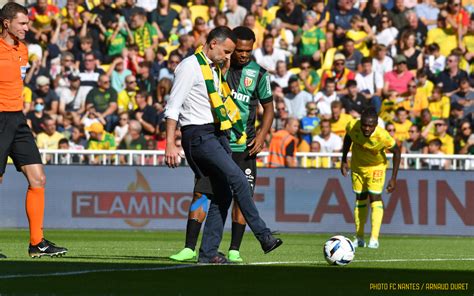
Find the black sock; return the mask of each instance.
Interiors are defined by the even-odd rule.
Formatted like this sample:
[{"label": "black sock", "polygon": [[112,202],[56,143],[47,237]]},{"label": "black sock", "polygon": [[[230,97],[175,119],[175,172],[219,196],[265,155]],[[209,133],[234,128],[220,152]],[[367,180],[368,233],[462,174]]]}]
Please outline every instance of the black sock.
[{"label": "black sock", "polygon": [[241,224],[234,222],[232,222],[232,229],[231,242],[229,250],[239,250],[243,237],[243,236],[245,232],[246,224]]},{"label": "black sock", "polygon": [[188,220],[186,230],[186,237],[185,248],[189,248],[193,250],[195,250],[202,223],[201,223],[196,220]]}]

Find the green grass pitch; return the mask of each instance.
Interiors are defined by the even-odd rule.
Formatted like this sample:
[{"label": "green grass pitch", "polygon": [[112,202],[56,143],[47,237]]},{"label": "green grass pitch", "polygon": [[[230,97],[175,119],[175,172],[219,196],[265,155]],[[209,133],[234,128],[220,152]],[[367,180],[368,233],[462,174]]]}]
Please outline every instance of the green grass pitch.
[{"label": "green grass pitch", "polygon": [[[27,256],[28,234],[26,230],[0,230],[0,250],[9,258],[0,260],[0,295],[228,295],[469,295],[474,296],[474,238],[467,237],[382,236],[380,249],[374,250],[365,248],[357,249],[355,260],[346,267],[328,266],[322,255],[322,245],[332,235],[298,234],[280,234],[285,243],[274,252],[264,255],[255,239],[250,233],[246,234],[241,251],[245,264],[225,266],[205,265],[191,263],[179,264],[166,259],[184,245],[184,232],[121,231],[47,230],[46,237],[60,245],[70,248],[66,257],[31,259]],[[221,249],[226,252],[229,242],[229,233],[226,233]]]}]

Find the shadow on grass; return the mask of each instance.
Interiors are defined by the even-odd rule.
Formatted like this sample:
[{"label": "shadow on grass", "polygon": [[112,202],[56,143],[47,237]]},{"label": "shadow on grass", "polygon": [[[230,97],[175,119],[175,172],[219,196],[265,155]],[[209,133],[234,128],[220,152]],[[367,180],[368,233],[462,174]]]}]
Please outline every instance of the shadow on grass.
[{"label": "shadow on grass", "polygon": [[[163,263],[158,264],[108,263],[29,261],[0,261],[0,295],[20,295],[28,294],[47,295],[69,295],[73,294],[82,295],[221,295],[376,295],[474,295],[474,272],[425,270],[376,269],[348,267],[334,267],[321,265],[303,266],[252,266],[248,265],[214,266],[191,264],[176,265]],[[416,289],[427,283],[447,283],[449,290],[430,291]],[[453,283],[467,283],[467,290],[451,290]],[[11,278],[4,278],[9,275],[42,275]]]}]

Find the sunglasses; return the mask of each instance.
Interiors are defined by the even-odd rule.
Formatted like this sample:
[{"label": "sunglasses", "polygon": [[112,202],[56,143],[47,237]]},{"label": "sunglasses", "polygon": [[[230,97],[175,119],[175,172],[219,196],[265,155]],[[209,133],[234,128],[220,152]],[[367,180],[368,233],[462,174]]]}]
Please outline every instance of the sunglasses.
[{"label": "sunglasses", "polygon": [[336,62],[333,64],[338,65],[343,65],[346,63],[342,62]]},{"label": "sunglasses", "polygon": [[387,129],[388,132],[395,132],[397,130],[393,129]]},{"label": "sunglasses", "polygon": [[306,70],[311,68],[308,66],[304,66],[306,67],[299,67],[303,70]]},{"label": "sunglasses", "polygon": [[403,62],[399,62],[395,64],[398,65],[405,64],[406,66],[407,62],[401,61]]},{"label": "sunglasses", "polygon": [[415,133],[417,131],[413,130],[409,130],[408,132],[411,133]]},{"label": "sunglasses", "polygon": [[462,131],[471,130],[471,127],[465,127],[461,129]]},{"label": "sunglasses", "polygon": [[109,81],[101,81],[101,83],[107,84],[111,82]]},{"label": "sunglasses", "polygon": [[408,85],[409,88],[416,88],[418,86],[414,85]]}]

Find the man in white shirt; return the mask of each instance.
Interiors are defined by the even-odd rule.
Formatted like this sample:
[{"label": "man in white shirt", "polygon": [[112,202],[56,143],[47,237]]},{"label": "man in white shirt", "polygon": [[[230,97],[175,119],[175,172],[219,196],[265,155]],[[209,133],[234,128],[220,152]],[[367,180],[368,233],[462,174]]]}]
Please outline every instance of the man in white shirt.
[{"label": "man in white shirt", "polygon": [[326,84],[324,89],[320,91],[314,96],[314,100],[317,104],[321,118],[330,118],[332,113],[331,108],[331,102],[339,100],[336,90],[336,83],[333,77],[326,79]]},{"label": "man in white shirt", "polygon": [[309,93],[303,90],[301,90],[298,78],[296,77],[291,77],[288,83],[289,90],[290,92],[285,96],[284,101],[288,109],[290,116],[297,117],[300,121],[306,114],[306,104],[313,101],[313,96]]},{"label": "man in white shirt", "polygon": [[372,62],[372,58],[368,57],[364,57],[361,62],[362,67],[362,71],[356,74],[355,79],[357,83],[358,89],[367,100],[370,100],[371,104],[375,107],[377,111],[380,111],[381,103],[381,97],[384,84],[383,78],[381,74],[377,72],[373,71]]},{"label": "man in white shirt", "polygon": [[257,63],[263,67],[272,74],[274,74],[276,70],[276,65],[278,61],[286,61],[285,53],[282,49],[274,48],[274,38],[270,35],[265,35],[263,42],[263,46],[258,48],[254,52],[254,56]]},{"label": "man in white shirt", "polygon": [[177,167],[181,162],[180,150],[175,144],[177,122],[180,121],[182,134],[182,145],[188,162],[197,178],[208,176],[211,181],[216,198],[211,201],[203,234],[202,242],[199,254],[199,262],[220,264],[229,263],[226,258],[218,253],[218,248],[222,239],[223,229],[227,214],[233,195],[239,204],[245,219],[259,241],[264,252],[268,253],[282,244],[281,240],[273,237],[270,230],[261,219],[253,201],[250,186],[245,175],[230,155],[231,151],[226,132],[220,129],[220,124],[215,124],[215,111],[210,102],[208,91],[201,68],[212,67],[215,88],[221,96],[221,78],[218,74],[219,70],[214,64],[226,65],[230,61],[230,57],[235,47],[236,39],[235,34],[227,27],[221,27],[214,28],[210,33],[202,50],[202,57],[206,59],[206,65],[200,65],[197,55],[190,56],[182,61],[176,69],[174,85],[165,111],[167,140],[166,149],[166,161],[169,167]]},{"label": "man in white shirt", "polygon": [[276,82],[279,86],[283,88],[287,88],[289,80],[294,74],[288,71],[287,67],[286,62],[281,60],[277,62],[276,67],[276,73],[271,75],[270,78],[272,82]]},{"label": "man in white shirt", "polygon": [[323,119],[320,123],[321,133],[313,137],[313,142],[318,142],[320,145],[320,152],[325,152],[329,153],[336,152],[340,152],[342,148],[343,144],[341,137],[340,137],[335,134],[331,132],[331,122],[327,119]]}]

